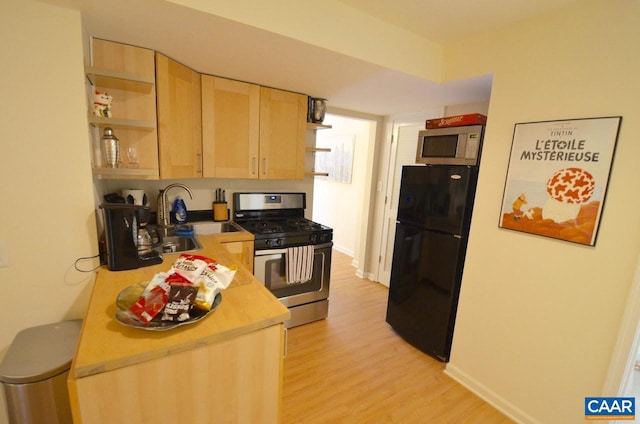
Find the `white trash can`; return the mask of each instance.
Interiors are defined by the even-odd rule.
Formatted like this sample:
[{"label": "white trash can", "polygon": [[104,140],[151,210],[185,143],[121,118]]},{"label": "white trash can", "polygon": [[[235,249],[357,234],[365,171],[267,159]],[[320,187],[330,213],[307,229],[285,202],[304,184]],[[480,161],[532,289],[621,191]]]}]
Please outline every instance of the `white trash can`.
[{"label": "white trash can", "polygon": [[82,320],[72,320],[29,328],[18,332],[0,366],[0,378],[5,392],[10,424],[71,424],[72,420],[67,385],[67,378],[79,336]]}]

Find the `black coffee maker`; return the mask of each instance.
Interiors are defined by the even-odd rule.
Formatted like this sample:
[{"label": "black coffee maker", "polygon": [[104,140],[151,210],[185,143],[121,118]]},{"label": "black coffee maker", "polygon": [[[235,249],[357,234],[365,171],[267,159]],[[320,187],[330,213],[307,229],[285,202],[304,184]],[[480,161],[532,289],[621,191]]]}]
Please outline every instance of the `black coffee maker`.
[{"label": "black coffee maker", "polygon": [[105,230],[107,261],[108,268],[113,271],[134,269],[146,266],[162,263],[162,255],[154,250],[139,252],[138,245],[138,237],[142,222],[145,223],[150,215],[150,208],[145,206],[117,203],[103,203],[100,207],[103,211]]}]

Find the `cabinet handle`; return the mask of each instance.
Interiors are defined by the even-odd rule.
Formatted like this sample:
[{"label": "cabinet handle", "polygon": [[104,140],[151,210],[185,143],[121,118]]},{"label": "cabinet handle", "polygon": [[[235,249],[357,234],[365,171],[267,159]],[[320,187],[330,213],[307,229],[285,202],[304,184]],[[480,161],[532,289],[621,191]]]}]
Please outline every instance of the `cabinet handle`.
[{"label": "cabinet handle", "polygon": [[201,153],[198,153],[197,156],[198,160],[197,158],[199,169],[198,167],[197,173],[202,174],[203,172],[203,161],[202,159],[203,157]]},{"label": "cabinet handle", "polygon": [[254,175],[256,174],[256,157],[253,157],[252,160],[252,168],[251,172],[253,176]]},{"label": "cabinet handle", "polygon": [[263,175],[266,175],[267,173],[267,158],[265,158],[267,157],[263,158],[263,165],[262,169],[263,171]]},{"label": "cabinet handle", "polygon": [[287,357],[288,349],[288,330],[285,326],[284,331],[284,347],[283,358],[285,358]]}]

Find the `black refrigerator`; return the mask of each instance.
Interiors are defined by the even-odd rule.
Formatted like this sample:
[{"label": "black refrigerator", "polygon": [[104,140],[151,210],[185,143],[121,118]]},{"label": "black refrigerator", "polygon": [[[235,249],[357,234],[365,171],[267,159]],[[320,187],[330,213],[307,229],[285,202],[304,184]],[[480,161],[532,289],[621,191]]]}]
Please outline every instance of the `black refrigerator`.
[{"label": "black refrigerator", "polygon": [[421,165],[423,166],[403,166],[386,320],[397,333],[415,347],[441,361],[448,361],[450,352],[464,263],[478,172],[478,166]]}]

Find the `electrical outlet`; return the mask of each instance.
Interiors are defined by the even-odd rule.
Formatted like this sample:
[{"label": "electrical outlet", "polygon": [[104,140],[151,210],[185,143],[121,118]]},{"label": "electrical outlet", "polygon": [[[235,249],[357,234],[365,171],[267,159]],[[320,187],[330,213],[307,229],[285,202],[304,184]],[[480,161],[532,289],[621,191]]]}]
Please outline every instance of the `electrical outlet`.
[{"label": "electrical outlet", "polygon": [[8,249],[6,241],[2,240],[0,240],[0,267],[8,267],[9,265],[9,258]]}]

